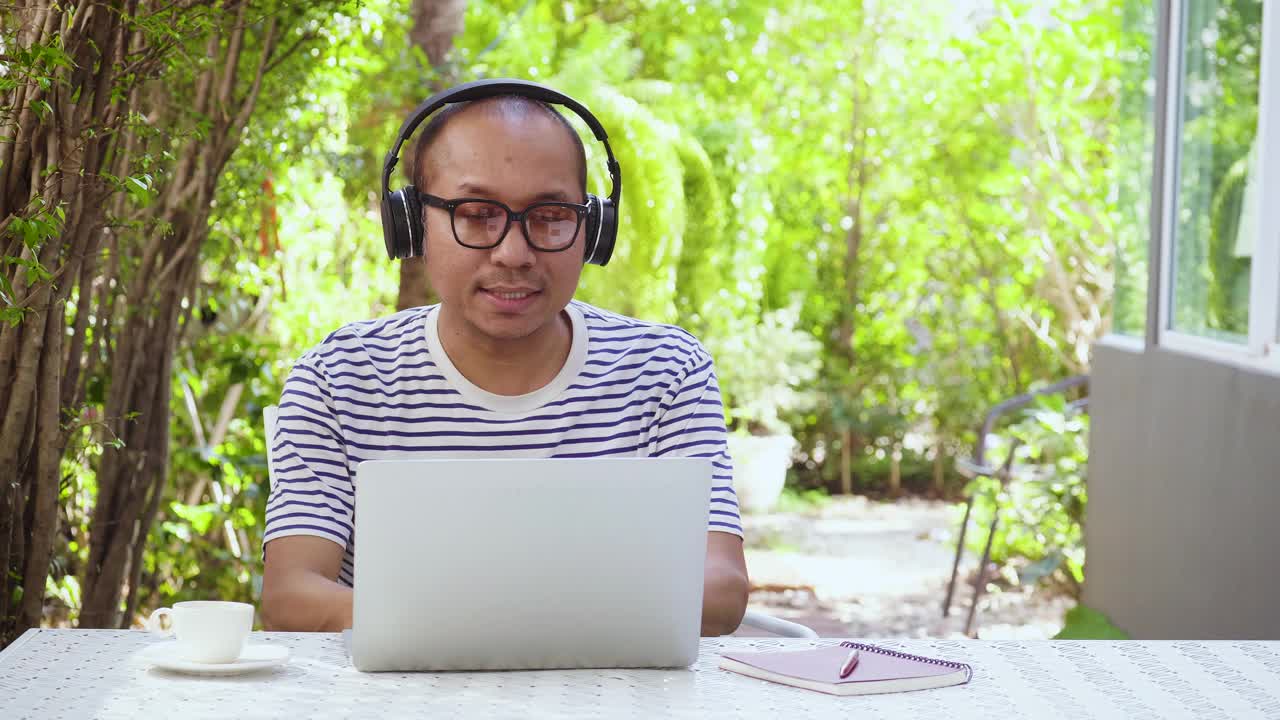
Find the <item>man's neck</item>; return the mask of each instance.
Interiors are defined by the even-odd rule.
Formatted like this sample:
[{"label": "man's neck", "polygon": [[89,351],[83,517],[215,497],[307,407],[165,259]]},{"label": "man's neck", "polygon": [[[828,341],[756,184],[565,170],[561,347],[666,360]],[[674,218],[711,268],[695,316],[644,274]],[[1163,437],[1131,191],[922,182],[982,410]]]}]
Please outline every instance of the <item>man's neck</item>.
[{"label": "man's neck", "polygon": [[440,343],[454,366],[467,380],[481,389],[496,395],[517,396],[534,392],[550,383],[564,367],[572,347],[573,335],[572,324],[565,311],[561,311],[552,322],[524,338],[505,340],[485,336],[462,318],[456,316],[445,306],[441,306],[437,327]]}]

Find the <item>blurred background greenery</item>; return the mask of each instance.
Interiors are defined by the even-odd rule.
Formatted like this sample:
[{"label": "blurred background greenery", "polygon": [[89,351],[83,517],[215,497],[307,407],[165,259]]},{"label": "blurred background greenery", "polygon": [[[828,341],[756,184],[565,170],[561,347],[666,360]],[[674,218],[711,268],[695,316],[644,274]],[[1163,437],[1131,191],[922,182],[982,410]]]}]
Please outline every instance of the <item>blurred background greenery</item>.
[{"label": "blurred background greenery", "polygon": [[[106,242],[86,245],[97,264],[69,265],[74,252],[42,252],[69,237],[68,204],[33,186],[5,211],[3,311],[12,344],[40,312],[27,289],[66,286],[61,324],[71,344],[55,425],[59,430],[56,517],[40,614],[44,622],[124,625],[151,607],[193,597],[253,600],[260,585],[262,517],[268,492],[261,410],[276,401],[292,361],[339,325],[426,301],[384,256],[378,222],[378,175],[383,155],[408,110],[437,89],[475,78],[509,76],[546,82],[585,102],[609,130],[626,179],[618,250],[608,268],[587,268],[579,297],[615,311],[684,326],[702,338],[717,359],[730,427],[740,433],[792,434],[797,444],[787,484],[796,492],[956,495],[964,488],[951,459],[969,453],[986,409],[1035,385],[1088,371],[1090,345],[1113,327],[1140,333],[1145,315],[1145,195],[1149,174],[1150,4],[1123,0],[929,2],[925,0],[687,0],[375,0],[294,4],[253,0],[184,10],[143,2],[126,23],[158,61],[123,72],[100,95],[133,108],[99,172]],[[1015,421],[1023,459],[1057,473],[1009,506],[995,556],[1021,556],[1071,586],[1081,580],[1087,418],[1041,406]],[[63,106],[41,110],[39,88],[75,82],[72,32],[29,35],[31,19],[14,15],[2,25],[7,67],[0,88],[13,103],[0,118],[11,124],[22,111],[57,118]],[[132,524],[132,535],[95,538],[94,512],[107,506],[102,489],[130,445],[150,458],[154,482],[108,507]],[[167,357],[148,382],[170,385],[150,407],[121,398],[123,356]],[[7,633],[22,625],[16,610],[37,587],[29,550],[5,557]],[[242,104],[201,105],[204,71],[219,65]],[[152,343],[129,328],[145,306],[172,313],[173,331]],[[37,463],[16,449],[14,498],[34,504]],[[94,543],[126,543],[124,568],[102,585]],[[145,252],[156,237],[161,258],[192,256],[191,270],[158,276]],[[593,191],[606,190],[600,150],[590,140]],[[154,419],[147,446],[127,434]],[[199,179],[208,192],[176,192]],[[246,107],[242,125],[225,120]]]}]

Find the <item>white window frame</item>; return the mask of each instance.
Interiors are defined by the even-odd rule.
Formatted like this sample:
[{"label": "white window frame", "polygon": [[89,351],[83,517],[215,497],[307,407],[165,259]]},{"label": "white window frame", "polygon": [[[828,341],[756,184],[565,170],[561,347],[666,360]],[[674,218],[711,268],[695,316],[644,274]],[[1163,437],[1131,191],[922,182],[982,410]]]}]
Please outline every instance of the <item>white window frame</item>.
[{"label": "white window frame", "polygon": [[1160,180],[1161,206],[1159,254],[1160,282],[1149,291],[1148,301],[1157,305],[1155,344],[1171,350],[1233,364],[1280,373],[1280,201],[1267,199],[1280,198],[1280,0],[1263,0],[1258,127],[1259,188],[1260,206],[1254,250],[1251,263],[1248,342],[1239,344],[1202,337],[1173,329],[1173,280],[1174,236],[1177,226],[1177,195],[1181,139],[1182,81],[1185,44],[1184,18],[1187,4],[1201,0],[1172,0],[1169,4],[1169,20],[1160,32],[1168,33],[1164,117],[1163,176]]}]

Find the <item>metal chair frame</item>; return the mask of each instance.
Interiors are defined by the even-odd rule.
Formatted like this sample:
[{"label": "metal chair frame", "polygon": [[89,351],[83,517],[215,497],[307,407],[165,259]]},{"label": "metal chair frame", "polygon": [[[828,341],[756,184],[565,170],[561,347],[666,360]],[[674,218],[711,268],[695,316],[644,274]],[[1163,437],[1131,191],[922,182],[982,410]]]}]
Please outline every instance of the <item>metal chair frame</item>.
[{"label": "metal chair frame", "polygon": [[[979,431],[972,459],[961,458],[956,461],[957,472],[970,480],[982,477],[990,477],[998,479],[1002,488],[1008,487],[1013,478],[1013,459],[1018,443],[1014,442],[1004,463],[999,468],[988,465],[986,459],[987,440],[1001,417],[1011,412],[1025,408],[1041,397],[1063,393],[1074,388],[1088,385],[1089,375],[1077,375],[1039,389],[1013,397],[998,404],[989,411]],[[986,582],[986,570],[998,521],[998,506],[993,515],[977,576],[972,602],[969,608],[964,628],[965,636],[974,636],[973,628],[977,607]],[[942,617],[949,617],[966,535],[977,493],[970,493],[966,499],[966,506],[955,551],[952,570],[945,599],[942,608]],[[1087,406],[1087,397],[1069,404],[1069,408],[1079,410]]]}]

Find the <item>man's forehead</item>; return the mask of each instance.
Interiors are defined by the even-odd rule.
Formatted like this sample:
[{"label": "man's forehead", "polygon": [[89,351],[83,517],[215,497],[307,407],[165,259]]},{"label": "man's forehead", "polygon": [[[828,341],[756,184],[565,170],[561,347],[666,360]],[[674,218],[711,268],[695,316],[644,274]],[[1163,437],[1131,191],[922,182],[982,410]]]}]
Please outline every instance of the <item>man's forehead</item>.
[{"label": "man's forehead", "polygon": [[511,155],[550,154],[549,160],[562,159],[576,170],[578,162],[576,149],[567,129],[554,119],[542,113],[521,115],[475,112],[470,107],[451,119],[428,151],[427,163],[436,167],[466,165],[482,157],[510,163],[518,160]]},{"label": "man's forehead", "polygon": [[569,130],[544,110],[530,109],[526,106],[510,106],[485,104],[466,107],[450,119],[441,132],[441,138],[448,142],[476,141],[476,135],[481,133],[491,135],[499,134],[523,136],[538,136],[541,142],[550,141],[554,138],[572,144],[568,134]]},{"label": "man's forehead", "polygon": [[585,159],[580,138],[575,130],[556,110],[538,101],[518,96],[502,96],[474,101],[442,111],[448,113],[433,134],[430,129],[420,146],[425,145],[421,155],[422,172],[414,176],[426,185],[433,184],[445,175],[453,176],[475,167],[477,163],[487,166],[519,164],[527,170],[548,180],[544,173],[548,171],[558,177],[562,169],[572,174],[566,180],[580,192],[585,182]]}]

